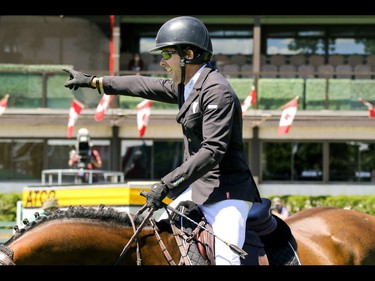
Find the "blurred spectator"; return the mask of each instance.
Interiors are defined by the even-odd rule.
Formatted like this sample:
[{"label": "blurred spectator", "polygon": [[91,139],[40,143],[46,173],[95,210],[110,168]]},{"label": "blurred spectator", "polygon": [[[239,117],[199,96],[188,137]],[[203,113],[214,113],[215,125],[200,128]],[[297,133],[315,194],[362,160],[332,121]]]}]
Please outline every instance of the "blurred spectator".
[{"label": "blurred spectator", "polygon": [[288,218],[290,213],[287,207],[285,206],[284,205],[283,201],[278,197],[274,197],[272,201],[271,213],[275,215],[282,219]]},{"label": "blurred spectator", "polygon": [[59,204],[57,199],[55,198],[47,198],[43,203],[42,208],[41,206],[42,212],[36,212],[25,221],[24,219],[24,223],[31,223],[29,222],[35,221],[36,218],[40,216],[46,216],[47,214],[51,214],[59,210]]},{"label": "blurred spectator", "polygon": [[129,61],[128,66],[128,70],[133,71],[140,71],[144,70],[144,63],[139,53],[134,53],[133,58]]},{"label": "blurred spectator", "polygon": [[[69,157],[68,166],[72,168],[81,169],[90,169],[88,170],[98,169],[102,167],[102,162],[101,157],[98,150],[93,149],[93,144],[90,139],[89,131],[85,128],[81,128],[78,132],[77,137],[77,142],[75,146],[69,153]],[[85,173],[86,174],[80,174],[81,181],[85,182],[89,182],[89,174]],[[92,176],[92,182],[98,182],[97,174],[93,173]]]},{"label": "blurred spectator", "polygon": [[40,215],[45,215],[45,213],[52,213],[56,212],[59,208],[59,204],[57,199],[55,198],[47,198],[43,203],[42,208],[44,212]]}]

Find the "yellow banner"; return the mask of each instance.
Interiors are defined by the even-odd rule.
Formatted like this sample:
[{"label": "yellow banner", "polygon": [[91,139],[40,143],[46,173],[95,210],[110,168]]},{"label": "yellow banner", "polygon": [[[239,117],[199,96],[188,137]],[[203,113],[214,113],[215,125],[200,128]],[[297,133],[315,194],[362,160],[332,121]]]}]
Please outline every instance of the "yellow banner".
[{"label": "yellow banner", "polygon": [[[80,187],[74,186],[63,186],[65,187],[58,186],[54,187],[54,186],[30,188],[30,187],[24,189],[22,195],[23,208],[36,208],[41,207],[44,201],[48,198],[57,198],[61,207],[78,206],[89,206],[96,207],[102,204],[108,206],[117,206],[144,205],[146,201],[145,197],[140,195],[141,191],[149,192],[149,187],[129,187],[129,185],[115,186],[112,185],[108,186],[78,186]],[[163,201],[168,204],[171,200],[167,198]]]}]

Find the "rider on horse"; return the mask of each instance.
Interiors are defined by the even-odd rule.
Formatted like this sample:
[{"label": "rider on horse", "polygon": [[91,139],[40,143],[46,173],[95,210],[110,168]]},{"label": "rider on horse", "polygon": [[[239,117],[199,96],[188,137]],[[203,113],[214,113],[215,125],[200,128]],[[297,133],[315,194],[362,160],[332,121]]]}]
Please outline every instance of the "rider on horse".
[{"label": "rider on horse", "polygon": [[[241,103],[237,95],[227,80],[211,62],[213,51],[212,43],[207,28],[199,19],[188,16],[182,16],[171,19],[162,25],[157,34],[155,47],[150,50],[151,53],[159,52],[162,56],[160,64],[170,75],[170,79],[147,77],[141,75],[125,76],[111,76],[97,77],[67,68],[63,69],[71,75],[64,86],[75,90],[81,87],[95,88],[101,93],[113,95],[125,95],[169,103],[178,104],[179,108],[176,119],[181,124],[184,137],[184,162],[178,167],[161,179],[160,183],[154,184],[147,196],[147,204],[149,208],[157,209],[163,206],[159,203],[167,196],[173,200],[172,206],[176,207],[181,201],[190,200],[198,205],[217,236],[240,248],[244,245],[245,239],[247,217],[253,203],[261,201],[259,192],[250,170],[243,142],[243,125]],[[232,264],[240,265],[240,257],[219,240],[215,238],[215,260],[218,265]]]}]

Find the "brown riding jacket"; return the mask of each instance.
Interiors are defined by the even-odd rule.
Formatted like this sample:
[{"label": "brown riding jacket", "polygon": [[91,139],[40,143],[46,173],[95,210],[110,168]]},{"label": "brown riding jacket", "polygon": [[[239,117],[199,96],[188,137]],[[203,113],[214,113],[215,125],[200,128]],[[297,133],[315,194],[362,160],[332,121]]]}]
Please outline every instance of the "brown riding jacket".
[{"label": "brown riding jacket", "polygon": [[181,125],[184,137],[184,162],[179,166],[161,179],[170,189],[168,197],[173,199],[189,186],[192,185],[192,200],[198,204],[207,204],[229,199],[236,199],[254,202],[261,202],[259,192],[248,165],[243,143],[243,128],[241,104],[236,94],[229,83],[217,69],[206,66],[200,75],[186,101],[182,105],[183,93],[179,95],[177,86],[169,79],[154,78],[136,75],[132,76],[103,76],[103,92],[114,95],[124,95],[131,96],[168,103],[182,104],[180,108],[176,117],[177,122]]}]

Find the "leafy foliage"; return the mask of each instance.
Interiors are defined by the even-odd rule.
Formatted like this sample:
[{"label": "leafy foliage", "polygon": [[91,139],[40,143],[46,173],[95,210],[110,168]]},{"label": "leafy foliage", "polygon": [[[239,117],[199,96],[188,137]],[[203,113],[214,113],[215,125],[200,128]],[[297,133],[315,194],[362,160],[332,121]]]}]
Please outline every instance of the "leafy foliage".
[{"label": "leafy foliage", "polygon": [[[365,213],[372,215],[375,215],[375,196],[363,195],[355,195],[321,196],[294,195],[286,196],[281,196],[283,195],[277,196],[283,199],[291,214],[295,213],[304,209],[322,206],[327,206],[341,208],[356,210]],[[270,197],[271,201],[274,196]]]},{"label": "leafy foliage", "polygon": [[21,200],[22,198],[21,194],[19,193],[7,193],[1,194],[0,192],[0,221],[15,221],[16,219],[16,215],[17,201]]}]

